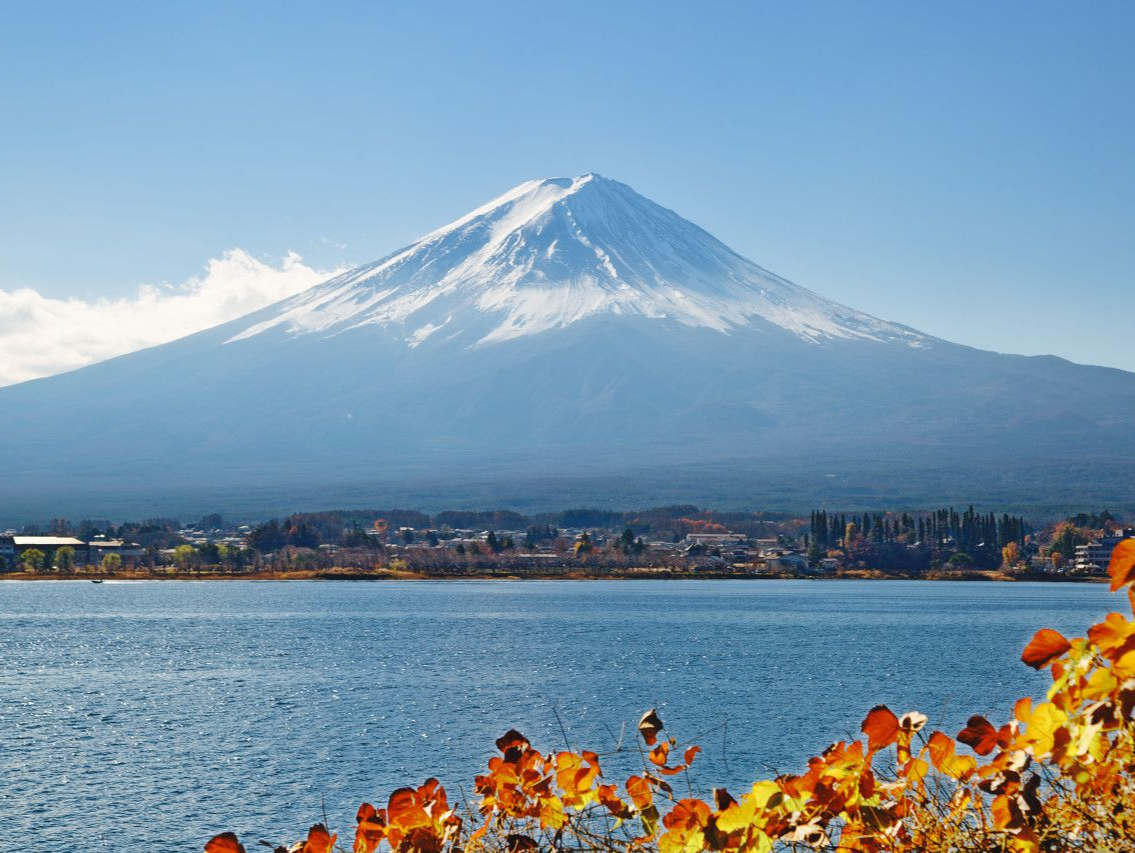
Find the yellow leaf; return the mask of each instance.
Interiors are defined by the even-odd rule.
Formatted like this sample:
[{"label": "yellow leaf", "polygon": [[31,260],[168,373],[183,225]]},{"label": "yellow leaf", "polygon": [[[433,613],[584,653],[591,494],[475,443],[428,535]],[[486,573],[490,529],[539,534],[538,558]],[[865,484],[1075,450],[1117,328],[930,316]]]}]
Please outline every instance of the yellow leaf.
[{"label": "yellow leaf", "polygon": [[925,778],[929,771],[929,764],[924,760],[920,758],[914,758],[905,765],[902,770],[902,775],[906,778],[912,781],[920,781]]},{"label": "yellow leaf", "polygon": [[1037,706],[1033,711],[1026,724],[1026,741],[1032,745],[1033,755],[1038,758],[1049,755],[1053,750],[1056,733],[1067,720],[1067,716],[1052,703],[1046,702]]}]

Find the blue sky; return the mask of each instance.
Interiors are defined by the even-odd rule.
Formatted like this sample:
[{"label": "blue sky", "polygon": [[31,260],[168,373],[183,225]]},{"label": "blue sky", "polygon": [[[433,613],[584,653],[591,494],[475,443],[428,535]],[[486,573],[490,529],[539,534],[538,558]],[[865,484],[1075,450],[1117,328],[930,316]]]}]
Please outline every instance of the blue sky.
[{"label": "blue sky", "polygon": [[0,292],[29,288],[45,299],[129,299],[143,283],[183,282],[236,246],[273,265],[292,250],[318,270],[375,259],[528,178],[599,171],[675,209],[765,267],[842,302],[959,342],[1002,351],[1047,353],[1135,370],[1135,340],[1125,319],[1135,305],[1135,5],[1128,3],[431,3],[63,3],[10,1],[0,5]]}]

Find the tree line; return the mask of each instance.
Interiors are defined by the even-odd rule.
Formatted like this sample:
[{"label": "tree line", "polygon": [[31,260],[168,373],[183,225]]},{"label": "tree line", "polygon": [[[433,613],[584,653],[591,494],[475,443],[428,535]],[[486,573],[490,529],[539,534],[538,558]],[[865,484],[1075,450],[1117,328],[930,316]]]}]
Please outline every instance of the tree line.
[{"label": "tree line", "polygon": [[1002,548],[1013,542],[1023,546],[1033,527],[1022,517],[1003,514],[999,517],[994,513],[980,514],[972,506],[960,513],[952,508],[944,508],[931,512],[912,515],[906,512],[897,515],[893,513],[836,514],[821,510],[811,511],[810,540],[822,549],[843,547],[849,539],[857,537],[880,543],[903,542],[910,544],[943,544],[951,540],[962,550],[979,547]]},{"label": "tree line", "polygon": [[843,551],[846,555],[880,568],[923,570],[948,563],[957,568],[995,568],[1005,562],[1010,562],[1020,553],[1034,528],[1022,516],[977,512],[972,505],[960,512],[952,507],[927,512],[875,513],[850,514],[815,510],[811,511],[809,533],[806,539],[811,558],[817,559],[827,552]]}]

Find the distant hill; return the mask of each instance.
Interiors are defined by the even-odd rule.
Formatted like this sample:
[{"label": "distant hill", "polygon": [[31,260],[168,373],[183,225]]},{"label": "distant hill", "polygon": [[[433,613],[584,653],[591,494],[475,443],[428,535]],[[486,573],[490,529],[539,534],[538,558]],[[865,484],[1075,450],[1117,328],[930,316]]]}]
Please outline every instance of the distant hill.
[{"label": "distant hill", "polygon": [[842,306],[762,269],[691,223],[618,182],[591,175],[528,182],[397,252],[244,318],[186,338],[69,373],[0,389],[0,523],[52,515],[191,514],[217,509],[255,514],[374,501],[409,506],[555,508],[582,504],[620,506],[686,501],[703,505],[792,508],[823,502],[846,507],[973,501],[1009,506],[1131,506],[1135,434],[1135,374],[1044,357],[1004,355],[959,346]]}]

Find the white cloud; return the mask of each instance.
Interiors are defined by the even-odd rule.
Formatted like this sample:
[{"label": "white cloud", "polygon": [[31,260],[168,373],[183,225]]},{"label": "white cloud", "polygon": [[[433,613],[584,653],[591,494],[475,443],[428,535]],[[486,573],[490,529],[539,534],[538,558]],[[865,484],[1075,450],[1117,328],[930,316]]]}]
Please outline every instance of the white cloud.
[{"label": "white cloud", "polygon": [[306,265],[298,254],[289,253],[278,267],[257,260],[241,249],[233,249],[208,262],[205,274],[178,285],[143,285],[134,296],[120,299],[81,300],[48,298],[29,288],[6,291],[0,288],[0,386],[51,375],[171,340],[226,322],[299,292],[342,271],[318,271]]}]

